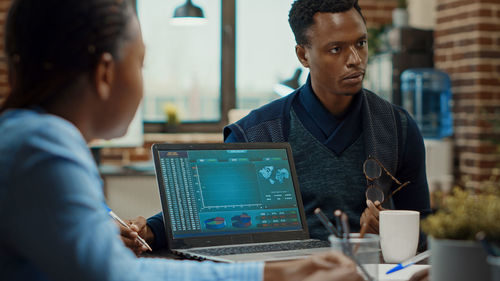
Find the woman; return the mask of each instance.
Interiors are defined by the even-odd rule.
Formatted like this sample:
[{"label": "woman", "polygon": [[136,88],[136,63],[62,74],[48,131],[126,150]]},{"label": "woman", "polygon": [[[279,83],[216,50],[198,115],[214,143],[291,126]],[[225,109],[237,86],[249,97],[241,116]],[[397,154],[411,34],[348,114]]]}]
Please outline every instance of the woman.
[{"label": "woman", "polygon": [[124,135],[142,97],[142,81],[141,70],[145,50],[138,21],[128,0],[18,0],[13,3],[8,16],[5,44],[8,62],[10,94],[0,110],[0,230],[0,271],[4,280],[269,280],[301,280],[307,278],[311,280],[361,280],[352,263],[341,255],[327,254],[299,261],[275,263],[219,264],[209,262],[175,261],[137,258],[120,240],[117,226],[110,219],[104,207],[105,201],[102,191],[102,182],[86,143],[95,138],[112,138]]}]

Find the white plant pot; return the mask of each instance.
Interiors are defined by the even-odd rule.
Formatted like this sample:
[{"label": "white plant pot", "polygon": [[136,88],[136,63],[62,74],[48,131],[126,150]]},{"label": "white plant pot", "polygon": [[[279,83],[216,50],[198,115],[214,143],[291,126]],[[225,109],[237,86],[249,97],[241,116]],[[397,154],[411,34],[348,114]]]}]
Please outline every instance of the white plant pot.
[{"label": "white plant pot", "polygon": [[392,16],[393,26],[396,27],[404,27],[408,26],[409,22],[409,15],[406,9],[401,8],[397,8],[392,11]]},{"label": "white plant pot", "polygon": [[487,262],[487,256],[478,242],[473,241],[457,240],[437,239],[430,237],[429,238],[431,252],[430,265],[431,263],[430,278],[431,281],[443,281],[447,280],[460,281],[490,281],[491,270]]}]

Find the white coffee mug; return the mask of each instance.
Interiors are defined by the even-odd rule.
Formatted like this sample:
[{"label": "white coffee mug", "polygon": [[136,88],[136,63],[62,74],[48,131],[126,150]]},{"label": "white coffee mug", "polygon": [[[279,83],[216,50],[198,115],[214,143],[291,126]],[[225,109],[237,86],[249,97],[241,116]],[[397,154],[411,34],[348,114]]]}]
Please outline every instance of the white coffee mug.
[{"label": "white coffee mug", "polygon": [[386,263],[399,263],[404,261],[409,258],[413,257],[416,253],[419,237],[419,212],[415,211],[399,210],[387,210],[379,212],[379,216],[380,243],[383,256]]}]

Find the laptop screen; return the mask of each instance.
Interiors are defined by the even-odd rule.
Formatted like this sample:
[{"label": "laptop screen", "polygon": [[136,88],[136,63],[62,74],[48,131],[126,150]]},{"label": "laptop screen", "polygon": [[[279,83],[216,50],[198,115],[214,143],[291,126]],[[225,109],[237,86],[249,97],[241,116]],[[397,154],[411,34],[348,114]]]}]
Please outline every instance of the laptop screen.
[{"label": "laptop screen", "polygon": [[185,150],[179,149],[157,150],[157,167],[160,171],[158,180],[163,181],[159,188],[163,188],[162,201],[168,205],[168,216],[170,223],[170,228],[174,239],[233,234],[263,233],[267,232],[299,230],[303,229],[292,173],[286,148],[268,148],[264,149],[193,149]]}]

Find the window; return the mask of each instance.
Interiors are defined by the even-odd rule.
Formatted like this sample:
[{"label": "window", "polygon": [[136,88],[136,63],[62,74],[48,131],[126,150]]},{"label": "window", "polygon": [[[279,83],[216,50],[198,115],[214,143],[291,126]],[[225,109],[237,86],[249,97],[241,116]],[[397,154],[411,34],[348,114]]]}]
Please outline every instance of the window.
[{"label": "window", "polygon": [[142,29],[146,50],[145,64],[143,72],[144,78],[144,97],[143,106],[146,131],[150,131],[148,127],[154,131],[154,123],[165,123],[165,114],[163,109],[167,103],[175,105],[181,123],[202,124],[215,124],[220,123],[222,118],[221,105],[221,17],[221,0],[197,0],[192,2],[196,5],[202,7],[207,20],[206,24],[198,26],[183,26],[173,25],[170,21],[176,7],[184,4],[186,0],[143,0],[137,2],[137,10]]},{"label": "window", "polygon": [[[297,68],[302,68],[295,54],[295,43],[293,34],[288,24],[288,14],[293,0],[193,0],[194,4],[202,8],[209,22],[204,26],[175,26],[170,24],[170,19],[176,7],[183,4],[186,0],[137,0],[137,7],[146,46],[146,53],[144,73],[145,97],[143,103],[145,127],[146,132],[162,132],[165,120],[163,108],[166,103],[171,103],[177,106],[181,123],[178,132],[219,132],[228,122],[228,111],[233,108],[252,109],[279,97],[272,89],[281,81],[291,78]],[[300,84],[306,83],[307,70],[300,76]]]},{"label": "window", "polygon": [[293,0],[238,0],[236,7],[236,48],[237,60],[236,69],[237,107],[244,109],[253,109],[280,97],[273,89],[277,83],[291,78],[297,68],[301,68],[303,71],[300,77],[300,85],[304,84],[307,78],[307,73],[298,60],[295,53],[295,41],[293,33],[288,23],[288,14]]}]

